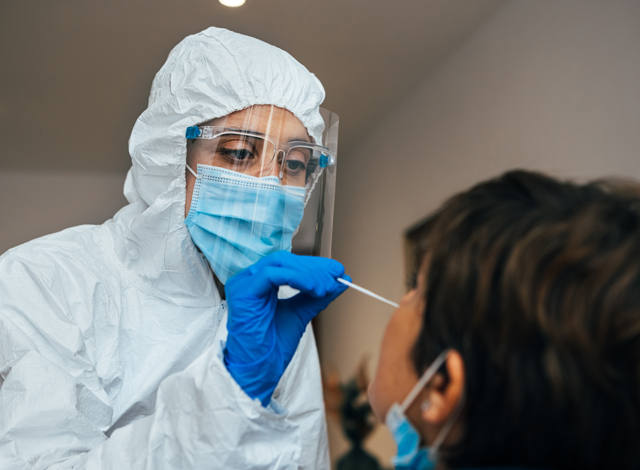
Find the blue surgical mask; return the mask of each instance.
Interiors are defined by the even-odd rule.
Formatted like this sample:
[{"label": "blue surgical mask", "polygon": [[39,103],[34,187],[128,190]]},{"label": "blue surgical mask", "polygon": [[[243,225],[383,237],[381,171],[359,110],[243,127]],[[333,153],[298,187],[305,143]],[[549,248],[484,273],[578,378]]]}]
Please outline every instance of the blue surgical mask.
[{"label": "blue surgical mask", "polygon": [[194,242],[205,256],[218,279],[224,284],[232,276],[253,264],[266,255],[279,250],[291,251],[291,240],[302,220],[305,203],[305,187],[281,185],[277,176],[262,177],[258,178],[222,168],[204,165],[198,165],[197,175],[187,166],[197,179],[194,188],[190,210],[185,223]]},{"label": "blue surgical mask", "polygon": [[431,447],[420,447],[422,439],[418,432],[411,424],[405,414],[407,410],[422,390],[435,375],[446,359],[449,351],[447,350],[440,354],[426,371],[401,405],[395,402],[388,412],[385,419],[386,425],[391,432],[398,449],[397,455],[391,460],[396,470],[431,470],[435,468],[437,460],[437,453],[439,448],[451,429],[456,420],[463,403],[463,400],[444,426]]},{"label": "blue surgical mask", "polygon": [[398,403],[394,403],[387,415],[386,420],[386,425],[390,430],[397,446],[397,455],[391,459],[396,470],[430,470],[435,468],[435,459],[430,448],[420,447],[421,436],[408,420]]}]

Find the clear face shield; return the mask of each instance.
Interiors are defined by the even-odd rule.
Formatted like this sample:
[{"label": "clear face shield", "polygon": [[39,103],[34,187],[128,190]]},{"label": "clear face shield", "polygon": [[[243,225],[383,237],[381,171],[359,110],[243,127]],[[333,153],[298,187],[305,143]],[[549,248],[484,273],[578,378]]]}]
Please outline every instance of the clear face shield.
[{"label": "clear face shield", "polygon": [[286,250],[299,254],[330,256],[334,204],[337,155],[338,117],[322,108],[315,126],[308,130],[291,112],[272,105],[257,105],[187,129],[187,188],[194,187],[190,207],[185,221],[193,240],[207,258],[218,278],[224,283],[229,277],[271,252]]}]

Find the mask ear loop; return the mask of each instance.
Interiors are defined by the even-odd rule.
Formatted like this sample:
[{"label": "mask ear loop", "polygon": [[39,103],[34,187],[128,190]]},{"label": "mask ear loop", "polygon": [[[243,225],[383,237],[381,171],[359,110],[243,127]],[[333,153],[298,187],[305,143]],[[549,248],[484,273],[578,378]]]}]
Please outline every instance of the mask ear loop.
[{"label": "mask ear loop", "polygon": [[190,164],[186,164],[186,167],[191,174],[197,179],[198,178],[198,174],[188,165]]},{"label": "mask ear loop", "polygon": [[[433,378],[439,369],[445,362],[451,350],[447,349],[441,353],[424,373],[418,382],[403,402],[401,406],[401,412],[405,415],[406,411],[429,381]],[[455,410],[443,427],[433,443],[429,448],[429,455],[431,460],[435,461],[438,450],[441,446],[459,417],[466,400],[466,392],[463,391],[462,397]]]},{"label": "mask ear loop", "polygon": [[437,372],[445,361],[449,352],[449,348],[441,353],[424,373],[420,379],[403,402],[401,406],[402,414],[406,413],[406,411],[426,385]]},{"label": "mask ear loop", "polygon": [[[406,412],[407,408],[411,405],[418,395],[439,369],[444,363],[450,351],[451,350],[447,349],[441,353],[423,375],[404,401],[401,406],[403,414]],[[466,400],[466,391],[463,390],[463,395],[455,410],[443,427],[433,443],[429,448],[429,453],[431,460],[435,461],[438,450],[441,446],[459,417]]]}]

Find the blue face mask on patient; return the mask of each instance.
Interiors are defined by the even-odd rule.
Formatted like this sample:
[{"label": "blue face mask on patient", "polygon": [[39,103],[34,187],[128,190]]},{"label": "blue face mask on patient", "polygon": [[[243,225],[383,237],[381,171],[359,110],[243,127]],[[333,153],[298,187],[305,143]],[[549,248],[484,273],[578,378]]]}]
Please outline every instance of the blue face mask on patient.
[{"label": "blue face mask on patient", "polygon": [[190,210],[185,222],[193,241],[205,256],[218,279],[224,284],[232,276],[253,264],[265,255],[281,250],[291,251],[292,238],[302,221],[305,203],[305,187],[281,185],[277,176],[256,177],[214,166],[198,165],[197,175],[187,166],[197,179],[194,188]]},{"label": "blue face mask on patient", "polygon": [[436,459],[434,454],[430,448],[420,446],[421,440],[421,436],[411,424],[402,411],[399,404],[395,403],[389,411],[386,420],[386,424],[392,433],[393,438],[397,446],[397,454],[392,460],[395,470],[431,470],[435,468]]}]

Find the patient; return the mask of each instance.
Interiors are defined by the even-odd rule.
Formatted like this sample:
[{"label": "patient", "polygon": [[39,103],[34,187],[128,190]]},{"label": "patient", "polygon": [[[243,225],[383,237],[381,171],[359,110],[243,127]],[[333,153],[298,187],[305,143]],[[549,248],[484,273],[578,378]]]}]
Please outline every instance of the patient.
[{"label": "patient", "polygon": [[477,467],[569,469],[631,469],[640,467],[640,193],[637,186],[617,183],[571,184],[530,172],[516,171],[480,184],[450,199],[433,215],[427,239],[429,249],[414,290],[408,293],[388,324],[382,344],[378,369],[369,393],[374,412],[389,425],[399,446],[395,468],[473,468]]}]

